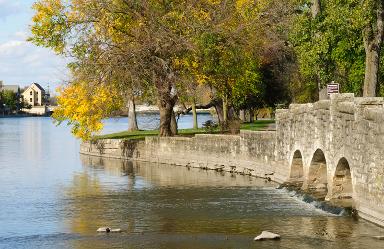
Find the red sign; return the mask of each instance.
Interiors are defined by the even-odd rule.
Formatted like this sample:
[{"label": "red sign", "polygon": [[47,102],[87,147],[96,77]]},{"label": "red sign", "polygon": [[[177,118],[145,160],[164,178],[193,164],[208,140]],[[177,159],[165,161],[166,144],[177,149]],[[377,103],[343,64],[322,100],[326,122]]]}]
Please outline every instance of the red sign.
[{"label": "red sign", "polygon": [[339,93],[339,84],[337,83],[330,83],[332,84],[327,84],[327,94],[329,95],[333,93]]}]

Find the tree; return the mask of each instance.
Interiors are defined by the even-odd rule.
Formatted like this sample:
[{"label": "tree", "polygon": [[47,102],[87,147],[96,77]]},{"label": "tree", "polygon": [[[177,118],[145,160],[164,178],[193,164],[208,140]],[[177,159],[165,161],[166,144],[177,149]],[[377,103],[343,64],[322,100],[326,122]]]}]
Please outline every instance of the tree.
[{"label": "tree", "polygon": [[383,1],[379,0],[369,0],[365,1],[362,9],[363,17],[366,17],[363,30],[363,38],[366,58],[365,61],[365,71],[364,86],[363,95],[367,97],[376,96],[376,92],[379,72],[380,56],[384,33],[384,12]]},{"label": "tree", "polygon": [[[235,116],[234,108],[240,108],[244,101],[252,97],[257,103],[267,103],[264,92],[266,88],[261,67],[268,68],[272,63],[263,63],[262,54],[272,39],[274,47],[283,47],[282,32],[287,24],[287,17],[292,8],[286,8],[285,4],[275,0],[270,1],[236,0],[223,1],[201,0],[191,1],[171,0],[163,1],[151,0],[147,1],[125,0],[70,0],[66,1],[54,0],[41,0],[34,4],[35,14],[31,28],[32,34],[30,41],[38,45],[50,48],[60,55],[71,57],[70,68],[73,76],[66,88],[70,88],[80,84],[83,90],[90,93],[100,88],[113,89],[121,96],[128,96],[128,104],[140,95],[155,95],[160,111],[160,136],[173,136],[177,130],[173,109],[177,101],[181,100],[195,104],[198,94],[194,89],[201,84],[210,87],[214,104],[222,122]],[[104,118],[114,112],[113,108],[106,108],[98,118]],[[67,119],[71,123],[75,117],[69,114],[60,116],[60,120]],[[62,101],[75,97],[63,90]],[[98,126],[84,127],[84,131],[92,133]],[[91,125],[87,122],[78,122],[78,126]],[[90,106],[93,100],[85,98]],[[110,107],[118,106],[111,102]],[[287,87],[284,82],[280,88]],[[83,114],[92,115],[92,111]],[[279,35],[271,35],[276,31]],[[281,86],[276,82],[275,87]],[[279,80],[284,78],[274,77]]]},{"label": "tree", "polygon": [[313,0],[311,9],[308,8],[309,2],[303,1],[298,5],[299,13],[296,18],[291,34],[291,41],[294,45],[299,59],[300,71],[308,83],[308,86],[317,81],[319,89],[329,82],[334,80],[340,83],[343,91],[353,92],[358,95],[371,96],[375,96],[377,87],[378,78],[380,74],[380,53],[382,44],[383,28],[382,22],[383,14],[382,1],[369,0],[365,1],[349,0],[344,1],[326,0],[323,1]]},{"label": "tree", "polygon": [[68,124],[72,125],[72,133],[76,136],[85,140],[89,140],[93,132],[101,130],[103,126],[102,123],[102,119],[109,116],[108,115],[112,112],[121,108],[123,103],[124,103],[123,98],[116,90],[116,89],[110,86],[100,85],[95,84],[93,87],[89,87],[89,82],[79,81],[70,84],[62,88],[59,88],[59,96],[57,97],[58,105],[53,114],[53,116],[58,124],[69,119]]},{"label": "tree", "polygon": [[[184,30],[183,25],[174,25],[177,23],[182,24],[186,19],[185,10],[189,9],[184,1],[135,1],[111,0],[103,1],[99,0],[81,1],[42,0],[34,4],[35,14],[33,21],[31,41],[38,45],[51,48],[59,54],[71,56],[74,61],[71,66],[77,73],[82,72],[83,77],[93,77],[92,81],[107,85],[112,83],[117,85],[131,84],[135,81],[113,80],[113,76],[116,71],[123,70],[118,75],[123,75],[138,80],[134,82],[141,87],[155,87],[160,114],[160,136],[172,136],[171,123],[173,108],[177,100],[177,92],[175,85],[177,74],[172,64],[174,58],[189,50],[187,40],[183,34]],[[133,86],[130,85],[130,89],[136,90],[137,85]],[[92,75],[88,72],[97,72]]]},{"label": "tree", "polygon": [[197,82],[201,82],[209,86],[212,90],[214,99],[221,99],[221,103],[214,101],[216,110],[220,122],[225,122],[234,117],[234,113],[232,109],[239,107],[246,96],[252,94],[259,95],[263,88],[263,83],[260,77],[260,69],[259,58],[257,51],[260,46],[260,39],[254,34],[256,29],[258,19],[260,15],[256,11],[262,3],[257,3],[253,1],[224,1],[212,4],[203,11],[208,16],[201,26],[199,30],[195,35],[196,45],[196,51],[194,55],[194,62],[197,66],[194,74]]},{"label": "tree", "polygon": [[17,94],[14,92],[10,90],[5,90],[1,92],[1,97],[3,105],[8,108],[12,112],[16,110],[17,110],[18,104]]}]

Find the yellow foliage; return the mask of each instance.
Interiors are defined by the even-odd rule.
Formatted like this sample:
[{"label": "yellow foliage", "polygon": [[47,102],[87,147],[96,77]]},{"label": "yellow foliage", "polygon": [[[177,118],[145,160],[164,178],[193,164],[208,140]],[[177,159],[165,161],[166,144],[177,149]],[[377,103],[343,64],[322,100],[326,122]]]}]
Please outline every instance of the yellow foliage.
[{"label": "yellow foliage", "polygon": [[63,121],[67,120],[72,127],[71,131],[75,136],[84,140],[89,140],[93,134],[101,131],[103,127],[102,119],[108,117],[112,112],[121,108],[123,103],[123,99],[116,89],[103,85],[99,85],[92,87],[88,84],[84,82],[77,82],[69,85],[63,88],[58,89],[59,96],[58,99],[58,107],[54,112],[53,117],[59,125]]}]

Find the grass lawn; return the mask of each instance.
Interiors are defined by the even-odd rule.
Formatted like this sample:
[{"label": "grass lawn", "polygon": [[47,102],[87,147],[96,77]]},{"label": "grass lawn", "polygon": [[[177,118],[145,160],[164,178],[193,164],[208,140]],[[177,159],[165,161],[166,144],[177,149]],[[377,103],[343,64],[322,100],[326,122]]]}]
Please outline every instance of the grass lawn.
[{"label": "grass lawn", "polygon": [[[125,131],[104,135],[96,136],[95,139],[143,139],[147,136],[157,136],[159,132],[158,130],[141,130],[137,131]],[[273,120],[259,120],[252,123],[242,123],[240,130],[251,130],[256,131],[265,128],[270,124],[276,122]],[[178,132],[180,136],[192,136],[196,134],[204,134],[208,133],[204,128],[200,128],[198,129],[179,129]],[[220,133],[219,129],[217,129],[212,132],[215,133]]]},{"label": "grass lawn", "polygon": [[270,124],[276,123],[275,122],[275,120],[258,120],[251,123],[244,123],[242,124],[240,129],[243,130],[251,130],[256,131],[265,128]]}]

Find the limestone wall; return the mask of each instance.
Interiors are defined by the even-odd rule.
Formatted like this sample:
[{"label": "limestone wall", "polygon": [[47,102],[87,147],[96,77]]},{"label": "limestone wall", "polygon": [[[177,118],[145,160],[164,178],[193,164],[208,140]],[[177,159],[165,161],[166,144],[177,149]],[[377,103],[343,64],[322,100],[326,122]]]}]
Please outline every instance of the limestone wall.
[{"label": "limestone wall", "polygon": [[238,135],[212,135],[200,134],[190,138],[184,137],[148,137],[143,141],[137,141],[111,140],[107,139],[94,142],[89,142],[81,144],[81,153],[91,155],[115,158],[131,159],[143,161],[172,164],[182,166],[201,168],[265,177],[269,177],[278,182],[284,182],[287,178],[289,171],[289,166],[284,162],[276,163],[275,156],[275,148],[274,144],[276,132],[261,132],[243,131]]}]

